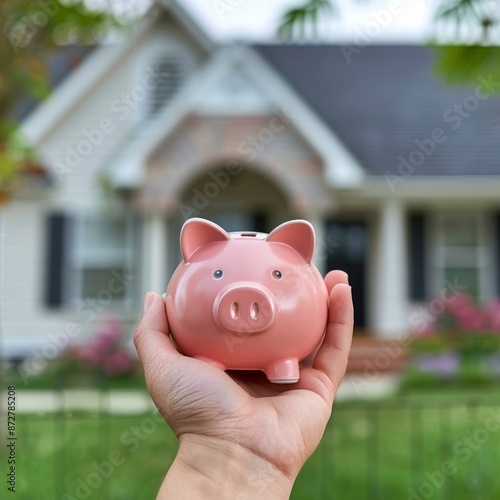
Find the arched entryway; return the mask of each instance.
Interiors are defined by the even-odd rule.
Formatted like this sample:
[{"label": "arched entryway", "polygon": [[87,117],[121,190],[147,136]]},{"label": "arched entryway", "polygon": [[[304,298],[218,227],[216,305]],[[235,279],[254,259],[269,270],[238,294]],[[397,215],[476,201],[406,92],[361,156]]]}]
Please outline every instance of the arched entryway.
[{"label": "arched entryway", "polygon": [[[185,220],[192,217],[200,217],[208,219],[222,226],[226,231],[247,230],[251,231],[268,232],[281,223],[291,218],[302,216],[293,204],[292,196],[286,192],[286,188],[256,167],[244,166],[229,162],[224,164],[217,164],[212,167],[204,170],[184,185],[175,212],[170,213],[169,235],[171,240],[176,238]],[[171,266],[180,260],[180,253],[178,249],[172,253]]]},{"label": "arched entryway", "polygon": [[[183,222],[188,218],[197,216],[213,220],[229,231],[237,229],[270,230],[287,219],[304,218],[313,223],[317,233],[317,241],[324,243],[324,219],[333,207],[332,193],[325,179],[324,163],[317,153],[290,123],[269,141],[252,149],[248,146],[259,131],[266,130],[273,116],[251,117],[225,116],[221,117],[190,115],[181,122],[147,158],[140,186],[133,201],[144,220],[143,262],[141,267],[145,270],[144,289],[161,290],[180,259],[179,246],[179,232]],[[323,273],[326,269],[326,258],[316,263]]]}]

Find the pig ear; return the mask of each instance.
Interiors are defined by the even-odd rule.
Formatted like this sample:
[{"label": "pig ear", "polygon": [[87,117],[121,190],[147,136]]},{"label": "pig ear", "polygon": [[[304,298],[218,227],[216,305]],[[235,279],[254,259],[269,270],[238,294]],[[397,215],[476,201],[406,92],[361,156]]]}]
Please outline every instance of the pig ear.
[{"label": "pig ear", "polygon": [[315,246],[315,235],[313,227],[310,223],[304,220],[295,220],[286,222],[278,226],[267,236],[266,240],[270,242],[283,243],[295,249],[305,260],[309,264],[311,263]]},{"label": "pig ear", "polygon": [[185,222],[182,228],[180,238],[181,251],[185,262],[187,262],[198,249],[210,243],[221,241],[226,241],[230,239],[229,235],[226,231],[216,224],[207,220],[199,218],[191,218]]}]

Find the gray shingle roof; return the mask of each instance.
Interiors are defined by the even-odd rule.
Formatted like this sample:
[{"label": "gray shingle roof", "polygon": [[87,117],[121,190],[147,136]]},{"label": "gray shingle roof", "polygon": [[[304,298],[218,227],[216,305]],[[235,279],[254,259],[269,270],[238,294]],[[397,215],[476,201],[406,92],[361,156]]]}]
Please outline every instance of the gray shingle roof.
[{"label": "gray shingle roof", "polygon": [[[63,82],[66,77],[72,73],[95,48],[95,46],[85,46],[70,45],[61,47],[54,51],[42,54],[41,57],[48,72],[48,82],[51,88],[55,89]],[[13,116],[17,121],[22,121],[39,105],[39,101],[27,95],[23,95],[14,109]]]},{"label": "gray shingle roof", "polygon": [[[428,175],[500,175],[500,84],[496,95],[480,102],[474,96],[475,86],[449,87],[433,74],[432,66],[434,55],[432,49],[420,46],[367,46],[358,54],[353,54],[351,62],[347,62],[340,47],[336,45],[256,45],[257,50],[273,65],[338,136],[369,172],[382,175],[389,171],[397,173],[400,155],[407,159],[413,151],[418,150],[415,140],[430,138],[436,128],[442,128],[447,138],[443,143],[437,144],[434,153],[425,157],[423,163],[415,168],[415,174]],[[466,118],[461,118],[453,106],[465,102],[472,110],[478,102],[480,106]],[[421,155],[417,153],[412,157],[416,163],[421,160]]]}]

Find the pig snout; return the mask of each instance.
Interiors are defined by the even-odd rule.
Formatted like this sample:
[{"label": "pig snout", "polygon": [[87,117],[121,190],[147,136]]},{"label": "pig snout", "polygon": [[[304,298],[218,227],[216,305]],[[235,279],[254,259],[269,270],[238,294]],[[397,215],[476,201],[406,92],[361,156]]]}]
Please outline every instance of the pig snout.
[{"label": "pig snout", "polygon": [[276,319],[278,306],[273,296],[265,287],[253,284],[235,284],[222,290],[218,295],[214,303],[214,307],[213,312],[215,321],[221,325],[224,329],[237,333],[254,333],[262,331],[270,327]]}]

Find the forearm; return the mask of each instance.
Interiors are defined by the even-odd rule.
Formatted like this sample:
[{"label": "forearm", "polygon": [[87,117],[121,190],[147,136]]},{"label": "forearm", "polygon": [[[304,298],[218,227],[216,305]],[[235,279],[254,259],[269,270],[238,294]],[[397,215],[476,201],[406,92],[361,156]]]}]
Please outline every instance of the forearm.
[{"label": "forearm", "polygon": [[229,443],[221,439],[189,438],[181,441],[178,453],[166,476],[158,494],[157,500],[203,499],[232,500],[246,500],[259,499],[284,500],[289,499],[295,477],[290,477],[262,458],[240,446]]}]

